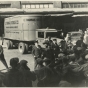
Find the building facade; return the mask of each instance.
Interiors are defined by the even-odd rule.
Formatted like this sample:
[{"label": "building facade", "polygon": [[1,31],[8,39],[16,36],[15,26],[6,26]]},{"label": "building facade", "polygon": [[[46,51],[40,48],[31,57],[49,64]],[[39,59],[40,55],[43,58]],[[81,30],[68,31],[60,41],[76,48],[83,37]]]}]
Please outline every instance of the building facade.
[{"label": "building facade", "polygon": [[[87,28],[88,28],[88,16],[84,16],[86,15],[85,14],[87,15],[88,13],[88,11],[82,13],[82,12],[80,13],[79,9],[88,9],[88,1],[79,1],[81,2],[77,1],[0,1],[0,8],[10,8],[25,9],[49,9],[56,8],[65,9],[69,9],[74,10],[73,14],[76,15],[80,15],[78,16],[74,17],[70,16],[57,16],[49,17],[49,16],[42,18],[44,19],[43,22],[44,22],[42,27],[44,28],[45,27],[55,28],[59,30],[61,29],[65,31],[72,31],[81,29],[84,30]],[[0,26],[0,27],[3,32],[4,27],[3,29],[4,22],[3,24],[4,21],[2,20],[6,17],[3,18],[1,15],[0,20],[2,23]],[[83,16],[79,16],[81,15],[85,15]]]}]

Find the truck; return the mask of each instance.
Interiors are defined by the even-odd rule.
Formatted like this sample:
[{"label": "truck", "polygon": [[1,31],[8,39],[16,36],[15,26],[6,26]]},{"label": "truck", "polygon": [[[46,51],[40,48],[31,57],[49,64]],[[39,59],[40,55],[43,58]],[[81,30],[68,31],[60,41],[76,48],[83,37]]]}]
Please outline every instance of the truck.
[{"label": "truck", "polygon": [[[18,47],[18,48],[20,52],[20,53],[25,54],[23,53],[28,53],[29,49],[31,50],[32,45],[33,45],[35,40],[39,40],[39,42],[43,40],[44,38],[48,36],[49,35],[44,34],[48,32],[50,36],[53,35],[51,36],[55,35],[54,37],[56,36],[57,30],[55,29],[41,29],[41,17],[39,16],[22,15],[18,15],[16,16],[5,18],[4,22],[4,26],[5,34],[4,38],[7,42],[7,47],[8,49],[12,49],[14,47],[12,46]],[[40,38],[41,37],[43,38]]]}]

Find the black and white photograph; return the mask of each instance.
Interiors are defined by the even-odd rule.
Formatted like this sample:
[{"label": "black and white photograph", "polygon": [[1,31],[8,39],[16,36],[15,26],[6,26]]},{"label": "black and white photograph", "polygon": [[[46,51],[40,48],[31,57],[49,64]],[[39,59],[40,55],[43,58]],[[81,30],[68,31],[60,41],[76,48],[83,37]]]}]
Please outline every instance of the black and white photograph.
[{"label": "black and white photograph", "polygon": [[52,0],[48,0],[44,1],[44,0],[39,1],[35,0],[23,0],[11,1],[7,0],[5,1],[0,1],[0,87],[88,87],[88,0],[55,0],[57,1]]}]

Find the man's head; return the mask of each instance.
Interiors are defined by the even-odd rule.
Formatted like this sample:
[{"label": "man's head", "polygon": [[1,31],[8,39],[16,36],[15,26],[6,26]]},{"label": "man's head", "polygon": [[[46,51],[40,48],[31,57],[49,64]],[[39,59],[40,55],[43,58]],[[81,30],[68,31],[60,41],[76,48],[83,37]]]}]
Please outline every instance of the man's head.
[{"label": "man's head", "polygon": [[78,56],[82,54],[82,47],[74,46],[73,48],[74,54]]},{"label": "man's head", "polygon": [[35,43],[35,46],[38,46],[38,41],[33,42]]},{"label": "man's head", "polygon": [[43,60],[40,58],[37,59],[37,64],[39,65],[43,65]]},{"label": "man's head", "polygon": [[44,46],[47,47],[48,47],[49,44],[48,40],[45,40],[43,43]]},{"label": "man's head", "polygon": [[27,66],[28,61],[24,60],[21,60],[20,63],[21,66]]},{"label": "man's head", "polygon": [[10,64],[12,68],[16,68],[17,67],[19,62],[19,58],[17,57],[12,58],[10,60]]}]

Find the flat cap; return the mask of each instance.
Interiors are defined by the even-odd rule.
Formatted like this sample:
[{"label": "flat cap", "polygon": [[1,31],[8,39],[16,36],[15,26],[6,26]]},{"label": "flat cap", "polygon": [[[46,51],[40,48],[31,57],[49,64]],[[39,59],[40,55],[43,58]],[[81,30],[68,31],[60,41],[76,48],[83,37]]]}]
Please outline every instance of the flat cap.
[{"label": "flat cap", "polygon": [[10,61],[10,65],[12,66],[16,66],[19,62],[19,58],[17,57],[13,57],[15,58],[11,58]]},{"label": "flat cap", "polygon": [[26,60],[21,60],[20,63],[20,65],[24,65],[28,63],[28,61]]}]

